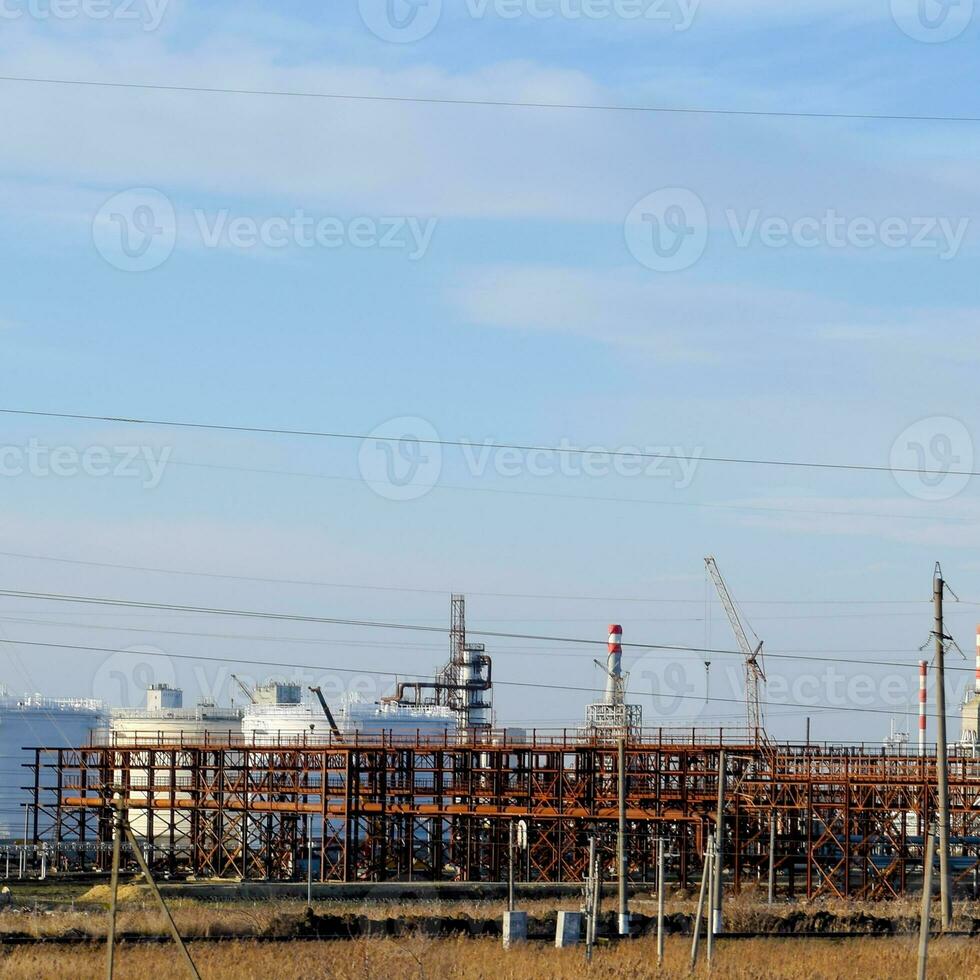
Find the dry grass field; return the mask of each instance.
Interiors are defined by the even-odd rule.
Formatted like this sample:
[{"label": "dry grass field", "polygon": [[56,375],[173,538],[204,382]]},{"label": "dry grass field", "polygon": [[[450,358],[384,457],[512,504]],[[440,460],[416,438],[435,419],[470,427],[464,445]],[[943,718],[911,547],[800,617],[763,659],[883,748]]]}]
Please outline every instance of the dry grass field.
[{"label": "dry grass field", "polygon": [[[665,970],[657,972],[654,940],[646,939],[596,952],[591,968],[586,967],[582,950],[559,951],[540,944],[507,951],[491,940],[430,940],[415,938],[403,941],[363,940],[340,943],[259,944],[246,942],[191,947],[203,980],[310,980],[323,977],[339,980],[399,980],[444,978],[510,980],[576,978],[688,977],[689,942],[675,937],[668,942]],[[719,943],[711,978],[778,978],[810,980],[915,976],[915,940],[904,937],[887,939],[815,940],[733,940]],[[0,974],[7,980],[34,980],[38,977],[95,980],[104,976],[104,950],[96,948],[34,948],[0,951]],[[167,980],[185,975],[172,946],[119,948],[116,975],[119,980]],[[976,941],[961,939],[935,940],[931,946],[930,979],[976,976]],[[702,964],[697,975],[708,975]]]},{"label": "dry grass field", "polygon": [[[228,942],[191,944],[203,978],[257,978],[279,980],[294,978],[421,978],[524,978],[688,976],[689,936],[669,935],[665,970],[657,973],[653,937],[598,948],[590,970],[585,967],[583,950],[559,951],[541,941],[505,952],[496,937],[424,935],[413,920],[435,917],[498,921],[504,905],[498,901],[316,901],[317,916],[351,916],[359,920],[398,920],[406,925],[404,935],[363,938],[354,930],[341,941],[287,941],[304,923],[305,903],[296,900],[206,901],[181,896],[169,902],[179,929],[185,937],[231,936]],[[770,909],[751,888],[726,900],[726,928],[732,932],[813,931],[880,933],[851,939],[722,939],[711,973],[712,977],[865,978],[914,976],[918,899],[873,904],[836,901],[781,903]],[[4,937],[69,937],[101,939],[105,936],[107,889],[102,885],[67,896],[52,890],[48,903],[36,892],[14,888],[15,907],[0,913],[0,976],[6,979],[104,977],[104,945],[4,945]],[[122,942],[117,952],[117,978],[165,980],[183,975],[181,963],[172,944],[138,946]],[[145,887],[129,882],[120,891],[119,933],[160,935],[165,929]],[[932,941],[930,978],[974,976],[979,940],[951,937]],[[956,929],[980,933],[980,904],[957,902]],[[537,899],[519,905],[541,921],[557,908],[576,908],[576,900]],[[675,890],[667,904],[668,915],[689,916],[694,912],[694,896]],[[632,899],[633,912],[653,917],[656,902],[647,894]]]}]

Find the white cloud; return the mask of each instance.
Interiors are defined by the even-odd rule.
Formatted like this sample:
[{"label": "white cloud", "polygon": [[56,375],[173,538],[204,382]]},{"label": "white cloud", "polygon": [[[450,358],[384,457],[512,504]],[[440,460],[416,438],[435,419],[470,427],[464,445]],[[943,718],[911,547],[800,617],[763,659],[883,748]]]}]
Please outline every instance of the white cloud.
[{"label": "white cloud", "polygon": [[585,268],[522,265],[473,269],[446,292],[448,301],[463,321],[476,326],[568,334],[612,344],[646,348],[664,358],[682,360],[713,360],[760,355],[758,343],[768,338],[780,341],[785,356],[806,356],[803,345],[852,349],[855,344],[898,353],[935,357],[934,337],[941,323],[948,336],[962,337],[963,342],[949,345],[949,355],[960,361],[980,359],[980,341],[975,339],[980,310],[955,311],[949,315],[925,310],[902,314],[898,319],[882,309],[831,299],[824,293],[759,285],[706,282],[680,275],[654,275],[628,270],[595,271]]}]

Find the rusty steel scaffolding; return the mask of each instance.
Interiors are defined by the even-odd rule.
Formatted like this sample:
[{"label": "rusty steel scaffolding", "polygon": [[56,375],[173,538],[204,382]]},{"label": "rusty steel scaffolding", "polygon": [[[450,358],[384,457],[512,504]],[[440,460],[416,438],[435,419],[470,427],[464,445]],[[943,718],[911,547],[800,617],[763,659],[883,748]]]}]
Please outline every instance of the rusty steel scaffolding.
[{"label": "rusty steel scaffolding", "polygon": [[[584,733],[549,734],[497,731],[478,737],[447,733],[443,739],[394,740],[389,736],[269,745],[241,741],[98,745],[77,749],[36,749],[31,774],[30,824],[36,848],[47,850],[64,870],[107,867],[111,827],[110,800],[118,792],[154,865],[179,875],[288,880],[304,875],[309,836],[313,838],[313,875],[320,881],[452,880],[506,881],[509,823],[526,822],[528,847],[514,862],[517,881],[580,881],[585,871],[589,838],[595,835],[608,862],[604,877],[613,878],[618,793],[616,744]],[[782,893],[871,898],[898,897],[922,880],[923,834],[937,807],[935,758],[860,749],[778,745],[744,732],[645,729],[626,745],[627,867],[633,882],[654,881],[657,838],[667,838],[670,878],[684,885],[694,883],[716,818],[719,750],[726,748],[725,871],[735,889],[767,875],[770,822],[776,825],[775,861]],[[976,889],[980,858],[980,759],[953,756],[950,761],[953,867],[958,887]]]}]

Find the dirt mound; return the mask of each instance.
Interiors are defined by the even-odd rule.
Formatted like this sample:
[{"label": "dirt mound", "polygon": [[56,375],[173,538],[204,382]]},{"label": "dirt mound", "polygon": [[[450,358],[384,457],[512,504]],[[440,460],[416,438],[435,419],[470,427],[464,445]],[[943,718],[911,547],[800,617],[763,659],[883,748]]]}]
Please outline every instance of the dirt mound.
[{"label": "dirt mound", "polygon": [[[148,886],[141,884],[131,883],[129,884],[120,884],[117,893],[117,901],[121,903],[140,901],[150,896]],[[111,887],[107,884],[100,884],[92,887],[76,900],[81,903],[96,903],[108,905],[111,899]]]}]

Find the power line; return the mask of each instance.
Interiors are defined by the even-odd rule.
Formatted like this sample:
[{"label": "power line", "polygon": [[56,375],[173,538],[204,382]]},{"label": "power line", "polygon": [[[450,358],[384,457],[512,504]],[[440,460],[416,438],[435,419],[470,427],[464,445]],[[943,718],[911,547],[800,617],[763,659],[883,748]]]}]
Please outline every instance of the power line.
[{"label": "power line", "polygon": [[[0,590],[0,596],[37,599],[47,601],[115,606],[131,608],[189,612],[202,614],[296,622],[433,633],[448,635],[451,631],[448,627],[414,623],[401,623],[303,615],[266,611],[230,609],[96,597],[4,590]],[[500,639],[520,639],[541,642],[575,644],[593,646],[607,646],[607,640],[484,630],[467,630],[469,635]],[[907,669],[915,665],[891,661],[873,661],[865,659],[808,656],[800,654],[782,654],[766,651],[765,657],[809,662],[893,667]],[[726,655],[744,658],[743,652],[739,650],[671,644],[659,644],[628,642],[623,647],[641,650]],[[973,668],[946,668],[973,673]]]},{"label": "power line", "polygon": [[686,106],[522,101],[516,100],[377,95],[277,89],[256,89],[147,83],[23,76],[0,76],[0,82],[27,84],[162,92],[324,100],[348,102],[551,110],[575,110],[595,112],[634,113],[825,120],[905,122],[980,123],[980,117],[955,115],[837,112],[826,112],[795,110],[768,110]]},{"label": "power line", "polygon": [[[407,676],[405,672],[362,667],[345,667],[334,665],[303,664],[263,661],[246,661],[234,658],[225,658],[208,655],[176,654],[159,654],[171,659],[239,665],[250,664],[290,669],[306,670],[375,676],[390,678]],[[841,706],[787,702],[775,702],[763,701],[766,706],[802,708],[808,710],[840,711],[894,715],[897,708],[875,708],[855,706]],[[598,694],[603,694],[606,688],[598,688],[525,681],[495,681],[493,686]],[[93,652],[117,653],[122,652],[111,648],[33,641],[3,639],[0,643],[37,647]],[[664,701],[682,700],[707,701],[744,705],[744,699],[697,695],[683,695],[672,692],[662,695],[633,692],[633,696],[656,698],[661,696]]]},{"label": "power line", "polygon": [[[980,476],[980,470],[950,470],[936,471],[909,467],[736,457],[714,457],[673,452],[655,452],[548,446],[507,443],[493,443],[492,450],[507,449],[526,452],[581,455],[588,453],[614,458],[703,462],[725,464],[895,474],[899,473],[923,476]],[[400,437],[313,430],[150,419],[33,411],[18,409],[0,408],[0,414],[159,427],[183,428],[201,430],[344,440],[387,442],[399,441]],[[413,437],[412,441],[422,445],[472,449],[470,444],[461,440],[427,439]]]},{"label": "power line", "polygon": [[[744,512],[844,517],[875,518],[896,521],[921,521],[968,525],[972,523],[970,518],[928,513],[924,514],[892,513],[816,508],[771,507],[751,504],[728,504],[700,501],[654,499],[606,495],[557,493],[545,491],[519,490],[511,488],[449,484],[440,480],[433,485],[409,481],[399,485],[403,488],[423,486],[434,491],[454,491],[556,500],[597,502]],[[387,481],[373,480],[363,476],[356,478],[318,472],[289,470],[269,467],[250,467],[172,459],[167,461],[167,466],[278,476],[294,477],[360,484],[385,488],[391,486]],[[492,448],[510,448],[496,445]],[[704,457],[691,457],[698,460]]]},{"label": "power line", "polygon": [[[266,584],[280,584],[376,591],[428,594],[446,596],[455,590],[449,588],[441,589],[406,586],[376,585],[308,579],[295,579],[195,571],[183,569],[75,559],[18,552],[0,551],[0,556],[83,566],[111,568],[125,570],[252,582]],[[704,604],[702,599],[680,598],[651,598],[623,596],[531,593],[467,591],[467,596],[518,599],[645,603],[656,604]],[[847,598],[849,599],[806,599],[742,600],[739,605],[905,605],[931,603],[929,599],[910,599],[904,600]]]}]

